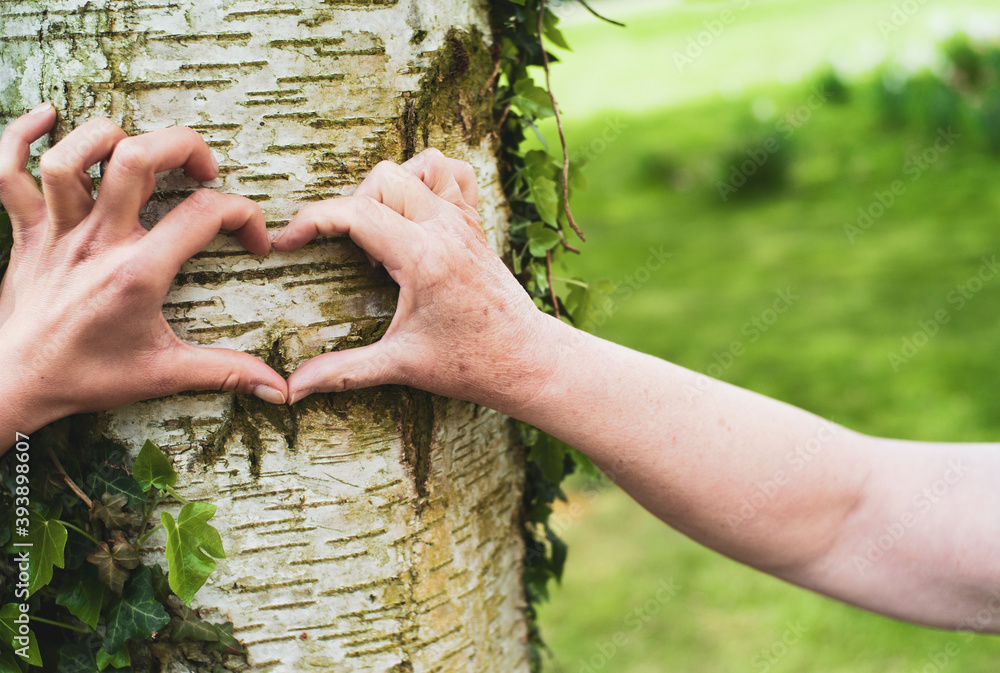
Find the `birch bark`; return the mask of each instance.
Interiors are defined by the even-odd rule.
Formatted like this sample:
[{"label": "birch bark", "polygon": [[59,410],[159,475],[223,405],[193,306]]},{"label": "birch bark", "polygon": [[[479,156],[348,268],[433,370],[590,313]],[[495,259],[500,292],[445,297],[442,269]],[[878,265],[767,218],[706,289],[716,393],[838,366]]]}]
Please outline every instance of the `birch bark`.
[{"label": "birch bark", "polygon": [[[195,601],[213,621],[232,620],[255,671],[527,671],[521,568],[520,502],[524,470],[507,419],[492,411],[398,387],[376,390],[314,397],[290,410],[232,394],[188,394],[136,405],[92,418],[77,443],[109,438],[137,451],[147,437],[163,447],[181,473],[180,491],[186,498],[218,504],[217,523],[229,554]],[[93,116],[109,116],[133,134],[177,124],[194,127],[208,140],[221,164],[221,178],[210,186],[259,201],[272,228],[281,227],[304,202],[347,193],[380,158],[400,160],[430,144],[471,162],[479,174],[486,236],[501,255],[507,252],[507,215],[490,136],[491,92],[482,93],[492,71],[487,3],[470,0],[5,0],[0,7],[0,123],[46,99],[63,111],[56,137]],[[222,236],[181,270],[163,309],[176,332],[191,343],[253,351],[285,374],[316,353],[370,343],[386,328],[394,310],[395,288],[387,276],[372,271],[358,249],[345,239],[324,239],[293,255],[248,256],[230,237]],[[163,174],[145,216],[148,227],[197,186],[181,174]],[[200,670],[174,651],[166,670]],[[162,560],[164,539],[152,537],[145,554]]]}]

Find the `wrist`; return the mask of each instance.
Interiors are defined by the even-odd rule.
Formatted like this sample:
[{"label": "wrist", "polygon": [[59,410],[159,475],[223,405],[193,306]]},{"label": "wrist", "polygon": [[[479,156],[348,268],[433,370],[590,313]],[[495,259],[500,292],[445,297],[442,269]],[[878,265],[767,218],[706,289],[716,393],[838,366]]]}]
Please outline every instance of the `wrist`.
[{"label": "wrist", "polygon": [[522,332],[520,343],[511,345],[497,360],[508,363],[509,375],[501,390],[494,390],[485,404],[511,417],[531,423],[537,414],[540,406],[545,406],[549,390],[560,369],[560,361],[566,345],[570,344],[576,329],[551,316],[532,307],[533,311]]},{"label": "wrist", "polygon": [[17,338],[6,330],[0,329],[0,371],[4,372],[0,384],[0,450],[4,450],[14,443],[15,433],[29,434],[54,421],[73,412],[69,410],[61,412],[56,404],[45,398],[43,388],[45,384],[42,377],[35,373],[30,365],[32,361],[30,349],[21,347]]}]

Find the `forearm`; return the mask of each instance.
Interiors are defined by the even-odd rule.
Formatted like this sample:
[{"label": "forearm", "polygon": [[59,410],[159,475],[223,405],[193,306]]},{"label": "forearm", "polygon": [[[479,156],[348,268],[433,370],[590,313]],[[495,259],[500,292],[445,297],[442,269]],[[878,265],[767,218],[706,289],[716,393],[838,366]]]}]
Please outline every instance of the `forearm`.
[{"label": "forearm", "polygon": [[[993,485],[1000,466],[997,445],[943,444],[882,440],[858,434],[791,406],[588,335],[552,319],[547,328],[548,345],[541,354],[549,362],[547,378],[524,387],[531,392],[502,410],[542,429],[586,453],[608,476],[651,512],[688,536],[737,560],[803,586],[877,612],[935,626],[1000,632],[1000,548],[1000,495]],[[981,609],[995,608],[990,624],[973,623]]]},{"label": "forearm", "polygon": [[865,477],[859,456],[862,437],[803,411],[586,334],[552,319],[547,332],[551,375],[534,398],[521,400],[504,411],[551,433],[587,454],[617,483],[654,514],[691,537],[745,563],[786,577],[824,552],[834,541],[841,523],[857,504]]}]

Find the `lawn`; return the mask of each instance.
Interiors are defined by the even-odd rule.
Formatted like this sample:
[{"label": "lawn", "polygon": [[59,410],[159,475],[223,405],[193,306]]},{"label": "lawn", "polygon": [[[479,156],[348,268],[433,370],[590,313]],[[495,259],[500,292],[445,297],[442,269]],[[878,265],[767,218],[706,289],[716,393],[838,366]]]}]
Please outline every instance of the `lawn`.
[{"label": "lawn", "polygon": [[[570,148],[578,155],[588,154],[587,189],[575,197],[575,212],[588,238],[572,272],[586,279],[606,278],[632,290],[615,294],[609,319],[595,330],[601,336],[794,404],[863,432],[922,440],[995,441],[1000,437],[1000,361],[995,356],[999,334],[1000,274],[977,282],[1000,249],[1000,159],[983,151],[977,129],[964,125],[933,153],[937,130],[926,122],[887,125],[868,76],[853,84],[849,103],[817,102],[814,74],[778,78],[746,74],[741,86],[716,93],[727,74],[723,52],[739,70],[738,42],[754,37],[764,62],[784,62],[782,38],[812,74],[839,44],[855,44],[889,3],[785,2],[756,3],[715,42],[718,64],[704,54],[697,83],[668,64],[647,76],[659,86],[678,82],[671,96],[641,90],[635,69],[654,55],[660,63],[682,36],[725,3],[688,3],[677,9],[627,14],[636,38],[615,37],[614,29],[573,20],[566,33],[578,52],[559,67]],[[552,671],[684,671],[981,672],[998,670],[1000,640],[985,635],[972,638],[918,628],[863,613],[749,570],[688,541],[652,518],[617,490],[579,489],[561,514],[571,553],[563,585],[541,612],[542,627],[553,652]],[[790,160],[787,184],[774,193],[721,199],[716,182],[730,173],[722,156],[740,157],[740,141],[767,131],[777,132],[782,150],[771,156]],[[933,21],[917,16],[905,26],[910,39],[927,39],[950,15],[938,14]],[[793,297],[790,309],[776,316],[768,311],[779,292]],[[659,270],[644,266],[652,248],[672,256]],[[869,225],[858,209],[877,213],[898,180],[898,194]],[[927,16],[942,11],[940,3],[927,2]],[[956,17],[976,3],[956,3]],[[605,82],[614,95],[593,94]],[[656,30],[665,30],[664,45],[656,46]],[[634,106],[623,92],[637,86]],[[600,7],[613,15],[614,2]]]}]

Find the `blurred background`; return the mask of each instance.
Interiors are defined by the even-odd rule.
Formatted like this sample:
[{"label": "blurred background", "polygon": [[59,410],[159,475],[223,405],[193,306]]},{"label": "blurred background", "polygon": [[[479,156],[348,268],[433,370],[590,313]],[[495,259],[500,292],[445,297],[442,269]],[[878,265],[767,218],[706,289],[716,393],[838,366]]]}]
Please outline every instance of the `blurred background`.
[{"label": "blurred background", "polygon": [[[605,296],[589,327],[603,337],[796,405],[862,432],[917,440],[996,441],[1000,438],[1000,275],[989,270],[1000,245],[1000,6],[993,2],[954,0],[593,0],[594,9],[628,25],[621,29],[596,20],[575,2],[563,5],[561,26],[573,52],[555,50],[563,62],[551,70],[573,159],[583,162],[587,187],[574,195],[575,215],[589,239],[571,268],[583,279],[612,281],[617,289]],[[1000,671],[1000,639],[932,631],[874,616],[776,581],[706,550],[654,520],[613,485],[575,476],[552,522],[570,548],[563,582],[540,612],[542,632],[552,651],[545,668],[558,673],[701,671],[892,673]],[[782,314],[771,310],[780,292],[794,297]],[[649,263],[654,250],[670,256],[664,263]],[[541,131],[556,139],[554,125]]]}]

